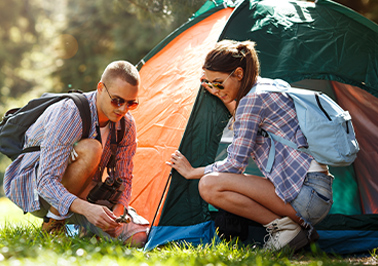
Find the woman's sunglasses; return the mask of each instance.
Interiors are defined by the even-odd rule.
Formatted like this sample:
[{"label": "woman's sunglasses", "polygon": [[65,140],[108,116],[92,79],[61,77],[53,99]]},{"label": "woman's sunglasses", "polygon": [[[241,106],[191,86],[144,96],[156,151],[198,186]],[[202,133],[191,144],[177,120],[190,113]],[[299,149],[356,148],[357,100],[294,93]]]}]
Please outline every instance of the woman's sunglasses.
[{"label": "woman's sunglasses", "polygon": [[115,107],[120,107],[126,104],[128,109],[131,110],[132,110],[136,109],[139,104],[139,102],[134,100],[126,101],[124,99],[120,98],[113,98],[110,94],[104,82],[102,82],[111,100],[111,104]]},{"label": "woman's sunglasses", "polygon": [[234,72],[236,70],[233,70],[226,79],[222,82],[211,82],[206,79],[204,79],[203,78],[202,83],[206,83],[211,89],[216,89],[223,90],[225,88],[224,85],[224,84],[228,79]]}]

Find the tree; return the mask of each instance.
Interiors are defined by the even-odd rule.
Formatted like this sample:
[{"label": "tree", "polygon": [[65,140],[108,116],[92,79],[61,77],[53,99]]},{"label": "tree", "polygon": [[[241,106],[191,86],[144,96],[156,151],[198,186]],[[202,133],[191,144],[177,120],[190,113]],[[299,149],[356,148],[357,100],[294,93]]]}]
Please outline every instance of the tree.
[{"label": "tree", "polygon": [[0,1],[0,40],[1,44],[0,55],[0,92],[0,106],[5,104],[6,98],[10,96],[16,97],[24,93],[35,84],[33,81],[25,79],[20,71],[23,64],[27,64],[27,60],[23,61],[23,56],[31,50],[34,44],[38,39],[38,33],[35,28],[36,21],[33,15],[34,12],[39,12],[33,6],[29,5],[29,2],[23,3],[23,1],[15,0],[10,4],[5,1]]},{"label": "tree", "polygon": [[78,45],[77,53],[70,58],[63,59],[63,64],[52,74],[61,82],[55,87],[55,91],[64,91],[68,88],[79,88],[85,91],[94,89],[105,66],[112,61],[123,59],[135,64],[169,33],[183,23],[205,0],[197,1],[197,5],[186,4],[186,8],[176,1],[146,1],[128,0],[123,2],[117,1],[110,2],[105,0],[87,1],[68,0],[67,9],[71,11],[66,14],[67,26],[63,33],[77,41]]},{"label": "tree", "polygon": [[[85,91],[94,90],[101,74],[107,64],[114,60],[124,59],[136,64],[157,44],[172,31],[187,20],[206,0],[197,0],[195,5],[188,1],[183,5],[178,1],[162,1],[164,8],[157,8],[159,5],[157,0],[155,7],[147,10],[135,1],[119,1],[95,0],[91,1],[77,0],[56,1],[34,0],[0,1],[0,38],[2,45],[0,49],[0,117],[9,107],[22,106],[32,98],[39,96],[44,92],[51,91],[59,92],[66,91],[71,88],[79,88]],[[2,184],[3,172],[10,161],[0,154],[0,184]],[[139,1],[144,5],[149,2]]]},{"label": "tree", "polygon": [[335,1],[350,8],[361,14],[367,18],[377,23],[378,23],[378,1],[374,0],[337,0]]}]

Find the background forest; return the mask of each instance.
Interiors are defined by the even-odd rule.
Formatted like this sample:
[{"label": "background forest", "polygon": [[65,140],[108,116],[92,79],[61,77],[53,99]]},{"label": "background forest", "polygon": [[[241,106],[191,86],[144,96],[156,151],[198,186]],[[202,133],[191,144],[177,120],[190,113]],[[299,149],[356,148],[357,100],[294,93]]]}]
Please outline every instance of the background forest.
[{"label": "background forest", "polygon": [[[39,96],[45,92],[65,92],[72,88],[79,89],[86,91],[94,90],[104,68],[111,61],[124,59],[136,64],[156,45],[170,33],[185,22],[204,4],[207,0],[94,0],[90,1],[78,0],[0,0],[0,118],[7,109],[24,105],[31,99]],[[378,19],[378,0],[339,0],[336,1],[353,9],[377,23]],[[0,153],[0,186],[2,183],[4,171],[10,160]],[[0,197],[4,190],[0,189]]]}]

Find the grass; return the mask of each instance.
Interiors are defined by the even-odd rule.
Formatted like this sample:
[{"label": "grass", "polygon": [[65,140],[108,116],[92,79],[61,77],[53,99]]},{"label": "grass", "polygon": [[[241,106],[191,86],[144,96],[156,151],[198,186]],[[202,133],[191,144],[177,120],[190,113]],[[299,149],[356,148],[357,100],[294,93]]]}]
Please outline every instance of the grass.
[{"label": "grass", "polygon": [[333,265],[356,265],[377,264],[378,256],[374,250],[369,258],[343,258],[327,255],[315,249],[310,253],[301,253],[293,254],[289,252],[272,253],[263,251],[253,246],[244,246],[233,243],[222,242],[218,244],[195,246],[171,243],[163,247],[159,247],[147,253],[140,249],[126,247],[117,241],[110,242],[99,240],[95,238],[85,238],[61,236],[51,236],[40,232],[41,219],[36,218],[29,214],[25,215],[15,205],[5,198],[0,198],[0,265],[68,265],[72,266],[79,265],[136,265],[140,266],[155,265],[170,265],[174,266],[185,265],[204,265],[211,266],[234,265],[256,265],[260,266],[275,265],[310,265],[314,266]]}]

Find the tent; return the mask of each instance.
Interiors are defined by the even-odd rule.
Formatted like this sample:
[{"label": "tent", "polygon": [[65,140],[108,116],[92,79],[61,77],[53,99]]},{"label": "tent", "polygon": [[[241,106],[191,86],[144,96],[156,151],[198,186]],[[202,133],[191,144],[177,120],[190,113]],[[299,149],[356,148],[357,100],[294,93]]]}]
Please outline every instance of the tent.
[{"label": "tent", "polygon": [[[201,68],[205,55],[220,39],[252,40],[256,42],[261,64],[261,76],[284,79],[294,86],[323,91],[335,99],[342,107],[350,112],[361,150],[356,161],[349,167],[330,169],[335,177],[334,188],[334,204],[330,213],[316,228],[320,236],[318,244],[322,250],[341,254],[365,252],[378,246],[378,145],[377,137],[378,125],[378,26],[355,12],[330,0],[319,0],[315,2],[263,0],[242,0],[234,2],[223,0],[212,0],[205,3],[190,20],[168,36],[142,59],[139,65],[142,82],[140,94],[140,107],[133,112],[138,127],[138,147],[134,162],[135,167],[131,205],[152,223],[146,250],[171,241],[184,241],[194,244],[209,243],[215,235],[213,216],[216,210],[201,199],[197,186],[198,180],[187,180],[171,169],[164,163],[178,147],[194,167],[205,166],[224,156],[229,140],[227,129],[230,114],[220,100],[208,93],[200,84]],[[252,161],[245,172],[262,175]],[[251,238],[259,238],[257,231],[250,230]]]}]

